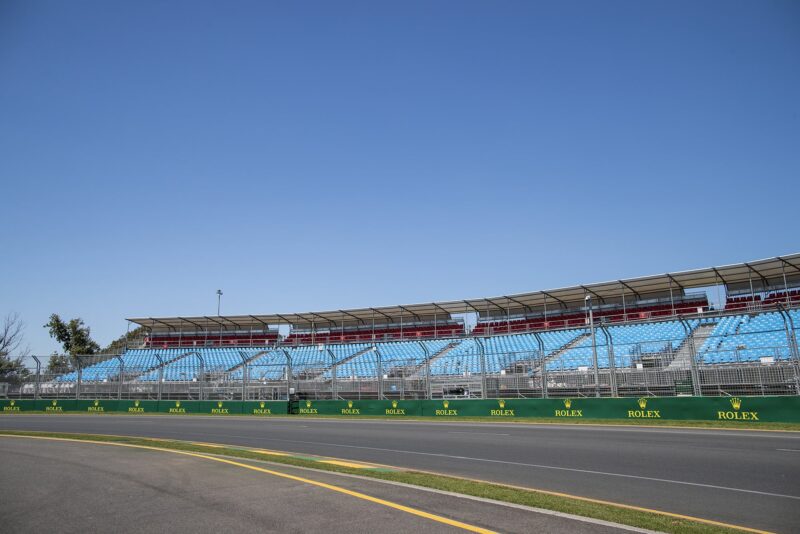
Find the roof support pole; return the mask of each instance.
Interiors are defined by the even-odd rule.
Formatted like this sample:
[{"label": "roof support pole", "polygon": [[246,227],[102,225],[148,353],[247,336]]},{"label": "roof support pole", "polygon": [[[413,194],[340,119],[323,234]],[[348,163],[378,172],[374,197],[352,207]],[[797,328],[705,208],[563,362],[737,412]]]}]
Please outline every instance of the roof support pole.
[{"label": "roof support pole", "polygon": [[785,270],[785,265],[783,262],[781,265],[782,274],[784,285],[785,297],[786,305],[790,307],[790,299],[787,281]]},{"label": "roof support pole", "polygon": [[675,316],[675,310],[673,294],[672,285],[672,278],[670,275],[669,280],[669,291],[670,295],[671,313],[672,316]]},{"label": "roof support pole", "polygon": [[602,324],[598,327],[605,337],[608,354],[611,394],[612,397],[618,397],[618,393],[616,369],[612,335],[606,326]]},{"label": "roof support pole", "polygon": [[113,357],[118,360],[119,364],[118,385],[118,394],[117,396],[118,400],[122,400],[122,393],[124,378],[124,362],[120,354]]},{"label": "roof support pole", "polygon": [[286,349],[281,349],[281,351],[284,355],[286,359],[286,372],[287,394],[287,400],[289,400],[292,392],[291,384],[292,374],[293,374],[291,356]]},{"label": "roof support pole", "polygon": [[690,361],[690,368],[693,390],[693,395],[698,397],[702,396],[702,391],[701,386],[696,352],[696,348],[694,344],[693,334],[692,330],[685,319],[681,317],[677,318],[683,328],[685,333],[688,344]]},{"label": "roof support pole", "polygon": [[424,365],[426,381],[425,398],[429,400],[432,399],[432,390],[430,368],[430,352],[425,343],[421,341],[417,341],[425,355]]},{"label": "roof support pole", "polygon": [[242,379],[242,390],[241,388],[242,401],[248,400],[247,397],[248,384],[249,374],[249,367],[247,359],[241,350],[236,351],[242,360],[242,372],[243,370]]},{"label": "roof support pole", "polygon": [[480,355],[481,388],[481,399],[487,399],[486,361],[485,348],[483,342],[480,338],[476,337],[475,340],[478,346]]},{"label": "roof support pole", "polygon": [[158,371],[157,398],[158,401],[162,400],[163,377],[164,363],[163,359],[158,352],[153,353],[159,362]]},{"label": "roof support pole", "polygon": [[37,356],[32,356],[36,364],[36,376],[34,390],[34,400],[39,398],[40,385],[41,373],[41,362]]},{"label": "roof support pole", "polygon": [[537,340],[537,344],[539,348],[540,369],[541,385],[541,394],[542,398],[547,398],[547,376],[545,356],[545,352],[544,343],[539,332],[534,332],[533,334]]}]

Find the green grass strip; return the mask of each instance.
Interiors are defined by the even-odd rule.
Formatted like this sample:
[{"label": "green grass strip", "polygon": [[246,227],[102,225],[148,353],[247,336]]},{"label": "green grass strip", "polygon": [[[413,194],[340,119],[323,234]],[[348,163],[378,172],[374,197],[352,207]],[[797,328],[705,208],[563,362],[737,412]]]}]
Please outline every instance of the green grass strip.
[{"label": "green grass strip", "polygon": [[396,416],[380,416],[360,415],[356,416],[317,414],[308,416],[304,415],[273,414],[266,416],[243,414],[234,414],[216,415],[200,413],[190,413],[177,415],[158,412],[134,414],[123,412],[88,413],[80,412],[64,412],[56,414],[48,412],[30,410],[16,413],[0,413],[11,417],[30,414],[44,414],[53,416],[88,415],[100,417],[110,415],[124,415],[132,417],[154,416],[173,417],[186,417],[199,416],[223,418],[233,417],[309,419],[371,420],[394,421],[411,421],[444,423],[474,422],[500,424],[541,424],[557,426],[589,425],[647,427],[697,428],[718,429],[774,430],[800,432],[800,423],[699,420],[679,420],[657,419],[642,422],[637,420],[619,419],[572,419],[568,422],[557,421],[553,418],[500,418],[476,416],[438,417]]},{"label": "green grass strip", "polygon": [[230,446],[207,446],[183,441],[117,436],[52,432],[18,431],[1,430],[0,435],[35,436],[139,445],[168,450],[186,451],[245,459],[361,476],[391,481],[550,510],[623,524],[641,528],[671,533],[730,533],[750,530],[725,527],[661,513],[627,508],[623,505],[595,502],[573,497],[444,475],[408,470],[361,469],[320,462],[329,458],[316,458],[270,455],[247,449]]}]

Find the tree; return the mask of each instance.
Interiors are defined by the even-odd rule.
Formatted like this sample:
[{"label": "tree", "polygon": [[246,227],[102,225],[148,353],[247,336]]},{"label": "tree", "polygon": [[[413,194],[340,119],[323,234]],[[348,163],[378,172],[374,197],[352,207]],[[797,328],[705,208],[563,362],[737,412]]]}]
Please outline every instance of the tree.
[{"label": "tree", "polygon": [[113,341],[107,346],[102,349],[102,353],[107,354],[118,354],[123,352],[127,349],[128,341],[138,339],[146,333],[145,327],[141,326],[129,332],[120,336],[120,337]]},{"label": "tree", "polygon": [[55,354],[51,356],[47,367],[51,371],[75,368],[75,356],[95,354],[100,347],[91,337],[90,328],[84,324],[83,320],[79,318],[72,319],[66,323],[62,320],[58,314],[52,314],[48,323],[43,326],[49,329],[50,336],[55,339],[62,345],[64,352],[68,354],[69,358]]},{"label": "tree", "polygon": [[43,326],[49,329],[49,334],[61,344],[65,352],[72,356],[79,355],[87,355],[94,354],[98,351],[100,347],[91,337],[90,328],[84,324],[83,320],[79,318],[72,319],[66,324],[57,314],[52,314],[48,323]]},{"label": "tree", "polygon": [[30,351],[27,347],[23,347],[24,333],[24,323],[19,319],[19,315],[15,313],[10,313],[5,317],[0,325],[0,382],[17,383],[29,375],[29,372],[24,365],[23,361],[28,356]]}]

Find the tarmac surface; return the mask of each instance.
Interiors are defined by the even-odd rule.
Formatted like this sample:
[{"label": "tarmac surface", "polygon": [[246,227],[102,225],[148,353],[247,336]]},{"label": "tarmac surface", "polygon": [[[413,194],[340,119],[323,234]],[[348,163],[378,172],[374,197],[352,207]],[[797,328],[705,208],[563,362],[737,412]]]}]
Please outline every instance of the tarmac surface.
[{"label": "tarmac surface", "polygon": [[336,457],[456,475],[572,494],[778,532],[796,532],[800,523],[800,433],[570,425],[489,424],[458,422],[417,422],[297,418],[212,417],[207,416],[11,415],[0,417],[0,429],[39,430],[144,436],[238,445]]},{"label": "tarmac surface", "polygon": [[[0,470],[4,479],[0,489],[3,530],[10,532],[161,532],[178,533],[217,532],[321,532],[340,533],[411,532],[453,533],[467,531],[465,527],[510,532],[544,532],[609,533],[626,532],[615,527],[435,493],[363,479],[244,460],[235,460],[239,465],[220,463],[211,458],[101,444],[0,437]],[[408,508],[403,511],[307,482],[314,481],[376,497]],[[408,512],[409,508],[462,524],[457,526]],[[288,480],[274,473],[288,474],[305,480]],[[252,471],[244,465],[274,472]]]}]

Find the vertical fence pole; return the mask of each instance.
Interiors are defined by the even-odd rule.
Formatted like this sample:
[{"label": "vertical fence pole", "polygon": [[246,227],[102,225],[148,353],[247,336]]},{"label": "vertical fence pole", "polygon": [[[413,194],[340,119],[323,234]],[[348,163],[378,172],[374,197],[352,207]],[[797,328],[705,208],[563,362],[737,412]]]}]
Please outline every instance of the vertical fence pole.
[{"label": "vertical fence pole", "polygon": [[479,349],[480,359],[481,383],[481,398],[486,400],[487,396],[486,364],[485,357],[485,350],[482,339],[476,337],[475,340],[477,344]]},{"label": "vertical fence pole", "polygon": [[[293,372],[292,369],[291,354],[285,349],[281,349],[281,351],[284,355],[287,361],[286,370],[287,396],[287,401],[290,400],[291,392],[291,381]],[[295,394],[299,393],[297,390]]]},{"label": "vertical fence pole", "polygon": [[679,316],[678,315],[678,320],[683,328],[688,342],[688,346],[690,354],[691,373],[693,386],[693,396],[702,396],[702,392],[696,354],[693,337],[693,333],[686,320]]},{"label": "vertical fence pole", "polygon": [[795,384],[795,393],[800,396],[800,373],[798,370],[798,366],[800,363],[800,355],[798,355],[793,319],[790,314],[786,311],[780,303],[776,303],[783,321],[787,339],[787,342],[792,362],[793,376]]},{"label": "vertical fence pole", "polygon": [[[249,371],[247,359],[242,351],[237,351],[239,355],[242,360],[242,372],[243,370],[242,379],[242,389],[241,393],[243,402],[247,400],[247,393],[248,377]],[[251,335],[252,338],[252,332]]]},{"label": "vertical fence pole", "polygon": [[425,369],[425,380],[426,384],[425,389],[425,399],[432,399],[432,392],[430,370],[430,352],[426,345],[422,340],[418,342],[425,355],[424,365]]},{"label": "vertical fence pole", "polygon": [[613,345],[613,340],[610,332],[605,325],[600,325],[599,328],[605,337],[607,348],[609,365],[611,396],[614,397],[618,397],[617,379],[616,372],[615,357]]},{"label": "vertical fence pole", "polygon": [[589,308],[590,329],[592,342],[593,366],[595,389],[595,397],[600,397],[600,392],[599,373],[597,352],[595,328],[593,318],[593,312],[592,299],[591,295],[586,295],[585,300]]},{"label": "vertical fence pole", "polygon": [[547,373],[546,366],[545,349],[543,340],[539,332],[533,332],[535,338],[536,338],[539,349],[540,372],[541,388],[542,389],[541,394],[542,398],[547,398],[548,395],[547,390]]},{"label": "vertical fence pole", "polygon": [[198,351],[193,353],[198,359],[200,363],[200,371],[198,379],[198,397],[200,401],[204,400],[204,394],[205,372],[206,366],[203,358]]},{"label": "vertical fence pole", "polygon": [[39,397],[40,385],[41,363],[37,356],[32,356],[36,364],[36,375],[34,389],[34,399],[38,399]]},{"label": "vertical fence pole", "polygon": [[162,358],[158,352],[153,353],[159,362],[158,373],[157,396],[157,400],[161,401],[162,399],[163,376],[164,366],[164,362]]},{"label": "vertical fence pole", "polygon": [[380,351],[377,347],[377,345],[373,345],[373,351],[377,357],[377,367],[378,389],[378,399],[383,401],[384,397],[383,369],[382,362],[382,356]]},{"label": "vertical fence pole", "polygon": [[75,396],[76,399],[80,399],[80,395],[82,382],[82,367],[80,359],[80,356],[76,355],[75,358],[78,370],[77,371],[77,376]]},{"label": "vertical fence pole", "polygon": [[331,376],[332,380],[331,385],[331,399],[334,400],[338,399],[337,384],[337,379],[338,367],[336,361],[336,356],[330,348],[326,347],[325,351],[326,350],[331,360]]},{"label": "vertical fence pole", "polygon": [[118,397],[117,395],[118,400],[122,400],[122,393],[124,378],[124,362],[120,354],[115,356],[119,363],[118,386]]}]

